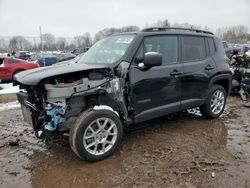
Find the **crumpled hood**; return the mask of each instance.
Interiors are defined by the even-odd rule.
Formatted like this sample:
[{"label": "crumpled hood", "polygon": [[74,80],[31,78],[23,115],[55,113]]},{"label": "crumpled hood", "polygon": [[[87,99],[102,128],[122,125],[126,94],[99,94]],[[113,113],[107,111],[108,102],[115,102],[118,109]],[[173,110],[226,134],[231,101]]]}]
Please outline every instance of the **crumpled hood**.
[{"label": "crumpled hood", "polygon": [[37,85],[40,81],[46,78],[47,78],[64,74],[82,71],[86,70],[101,69],[106,68],[110,68],[110,67],[104,64],[105,65],[93,64],[61,64],[63,65],[52,66],[42,67],[29,70],[20,72],[14,76],[14,84],[16,85],[19,83],[26,85],[30,85],[33,86]]}]

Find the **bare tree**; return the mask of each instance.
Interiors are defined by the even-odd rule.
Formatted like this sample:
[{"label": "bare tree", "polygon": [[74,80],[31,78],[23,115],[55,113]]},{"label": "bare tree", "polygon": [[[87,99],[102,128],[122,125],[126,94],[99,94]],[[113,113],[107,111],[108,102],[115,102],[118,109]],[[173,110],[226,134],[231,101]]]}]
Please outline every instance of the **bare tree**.
[{"label": "bare tree", "polygon": [[202,29],[202,26],[191,24],[186,22],[184,23],[175,23],[171,26],[174,27],[185,28],[198,29]]},{"label": "bare tree", "polygon": [[[94,43],[101,39],[116,33],[127,32],[139,31],[140,29],[138,26],[131,25],[118,28],[106,28],[96,33],[93,39],[91,37],[89,32],[85,33],[81,35],[75,36],[73,41],[69,42],[63,37],[56,38],[52,33],[46,33],[42,35],[44,47],[45,50],[73,50],[78,48],[80,51],[84,51]],[[234,26],[223,28],[218,28],[216,31],[216,35],[225,40],[232,43],[244,43],[250,40],[250,35],[249,31],[247,27],[243,25],[237,25],[239,26]],[[13,36],[9,41],[4,39],[0,39],[0,50],[4,51],[8,51],[10,50],[14,51],[21,50],[37,50],[41,49],[41,44],[35,42],[35,38],[32,45],[28,40],[22,36]],[[211,29],[206,26],[196,25],[188,23],[176,23],[170,24],[169,20],[165,19],[166,20],[159,20],[152,24],[147,24],[146,27],[150,27],[154,26],[161,27],[170,27],[171,24],[172,27],[191,28],[198,29],[202,29],[211,31]]]},{"label": "bare tree", "polygon": [[0,39],[0,51],[7,51],[8,49],[8,41],[4,39]]},{"label": "bare tree", "polygon": [[85,34],[85,40],[86,46],[88,49],[91,45],[92,47],[92,40],[89,32],[88,32],[86,33]]},{"label": "bare tree", "polygon": [[9,42],[9,48],[14,51],[21,50],[27,50],[31,49],[32,45],[31,44],[28,40],[21,36],[14,36],[16,37],[12,37]]},{"label": "bare tree", "polygon": [[76,45],[76,47],[83,50],[84,51],[92,45],[92,41],[90,35],[90,33],[84,33],[86,34],[76,36],[74,37],[74,41]]},{"label": "bare tree", "polygon": [[168,19],[164,19],[166,20],[159,20],[156,22],[152,24],[151,23],[151,27],[170,27],[170,21],[169,23]]},{"label": "bare tree", "polygon": [[111,35],[123,32],[132,32],[140,30],[141,29],[137,26],[123,26],[125,27],[117,28],[106,28],[96,33],[94,38],[94,42],[96,42],[101,39]]},{"label": "bare tree", "polygon": [[65,50],[66,44],[66,39],[64,37],[60,37],[56,39],[55,45],[58,51],[59,50]]},{"label": "bare tree", "polygon": [[42,35],[44,45],[44,49],[49,50],[53,50],[55,46],[54,47],[55,40],[55,36],[53,34],[49,33],[46,33]]},{"label": "bare tree", "polygon": [[234,26],[223,28],[218,28],[216,31],[216,35],[224,40],[225,40],[232,43],[244,43],[250,40],[250,35],[248,33],[248,28],[246,26],[242,25],[237,25],[239,26]]},{"label": "bare tree", "polygon": [[138,31],[141,29],[137,26],[130,25],[132,26],[125,26],[121,28],[121,32],[133,32]]}]

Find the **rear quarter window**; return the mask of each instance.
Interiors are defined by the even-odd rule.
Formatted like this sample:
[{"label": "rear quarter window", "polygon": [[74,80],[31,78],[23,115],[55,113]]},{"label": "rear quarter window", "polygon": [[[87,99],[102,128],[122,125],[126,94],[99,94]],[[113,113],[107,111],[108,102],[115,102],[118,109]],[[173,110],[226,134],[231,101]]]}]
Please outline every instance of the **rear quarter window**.
[{"label": "rear quarter window", "polygon": [[213,55],[216,51],[215,43],[213,38],[209,37],[208,38],[208,42],[210,54]]}]

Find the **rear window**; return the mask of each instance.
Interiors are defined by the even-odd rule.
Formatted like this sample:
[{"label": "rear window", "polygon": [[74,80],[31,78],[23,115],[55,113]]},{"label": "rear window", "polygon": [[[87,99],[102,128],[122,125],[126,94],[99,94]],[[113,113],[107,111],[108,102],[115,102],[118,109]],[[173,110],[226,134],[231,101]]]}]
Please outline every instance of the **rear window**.
[{"label": "rear window", "polygon": [[205,41],[204,37],[194,36],[183,36],[182,41],[182,58],[183,62],[197,61],[200,60],[205,59],[206,56]]}]

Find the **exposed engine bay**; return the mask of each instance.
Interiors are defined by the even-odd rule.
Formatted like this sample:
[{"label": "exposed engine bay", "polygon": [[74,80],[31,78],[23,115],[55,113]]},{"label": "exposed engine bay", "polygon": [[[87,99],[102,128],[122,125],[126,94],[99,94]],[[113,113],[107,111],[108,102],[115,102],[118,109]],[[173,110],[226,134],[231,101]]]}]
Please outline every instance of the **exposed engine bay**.
[{"label": "exposed engine bay", "polygon": [[79,115],[85,110],[94,106],[105,105],[109,107],[116,112],[122,113],[122,117],[127,117],[125,95],[125,80],[121,76],[122,68],[116,74],[109,69],[102,69],[82,72],[72,73],[64,75],[61,75],[44,79],[42,82],[35,86],[30,86],[20,85],[21,88],[27,91],[18,93],[18,99],[21,104],[23,115],[26,121],[32,124],[37,136],[41,138],[44,132],[68,132],[71,126],[76,120]]}]

